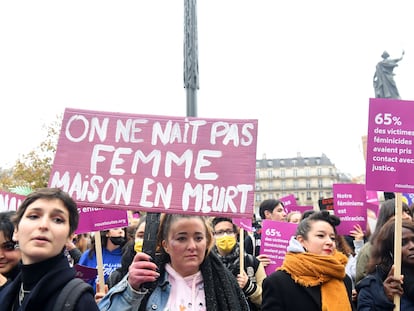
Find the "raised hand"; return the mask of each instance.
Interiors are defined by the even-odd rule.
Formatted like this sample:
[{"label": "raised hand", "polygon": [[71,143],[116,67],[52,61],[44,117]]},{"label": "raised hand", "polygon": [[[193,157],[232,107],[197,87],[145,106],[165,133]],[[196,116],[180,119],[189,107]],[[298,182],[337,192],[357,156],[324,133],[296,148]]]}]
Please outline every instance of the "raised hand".
[{"label": "raised hand", "polygon": [[151,257],[147,254],[142,252],[138,252],[135,256],[132,263],[129,268],[129,272],[128,281],[132,288],[137,291],[141,289],[142,284],[156,281],[159,276],[158,269],[157,265],[151,261]]}]

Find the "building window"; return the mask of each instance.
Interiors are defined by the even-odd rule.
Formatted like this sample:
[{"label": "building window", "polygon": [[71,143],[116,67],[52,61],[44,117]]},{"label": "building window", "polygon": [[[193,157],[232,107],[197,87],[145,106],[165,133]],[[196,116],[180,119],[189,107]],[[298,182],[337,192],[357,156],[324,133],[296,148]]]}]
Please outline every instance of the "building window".
[{"label": "building window", "polygon": [[281,175],[281,177],[285,177],[285,173],[286,174],[284,169],[281,169],[280,173]]},{"label": "building window", "polygon": [[320,176],[322,175],[322,168],[318,167],[320,168],[317,168],[317,175]]},{"label": "building window", "polygon": [[268,167],[272,167],[273,165],[273,161],[272,160],[268,160],[267,163]]},{"label": "building window", "polygon": [[315,161],[318,166],[321,162],[320,158],[316,158],[316,160]]},{"label": "building window", "polygon": [[260,194],[256,194],[256,202],[260,202],[261,200],[261,195]]},{"label": "building window", "polygon": [[292,161],[292,166],[296,166],[297,162],[296,158],[295,160],[294,158]]},{"label": "building window", "polygon": [[309,192],[308,190],[306,193],[307,200],[311,200],[312,199],[311,194],[310,190]]},{"label": "building window", "polygon": [[256,190],[261,190],[260,183],[258,182],[256,182],[256,186],[255,184]]},{"label": "building window", "polygon": [[274,197],[273,193],[270,193],[269,195],[269,199],[273,199]]},{"label": "building window", "polygon": [[256,179],[259,179],[260,177],[260,170],[256,170]]},{"label": "building window", "polygon": [[298,176],[298,171],[295,167],[295,169],[293,169],[293,176],[296,177]]},{"label": "building window", "polygon": [[285,165],[285,161],[284,160],[280,160],[280,166],[284,166]]},{"label": "building window", "polygon": [[307,167],[305,170],[305,176],[310,176],[310,168]]},{"label": "building window", "polygon": [[281,183],[281,189],[284,190],[286,189],[286,183],[287,182],[283,181]]},{"label": "building window", "polygon": [[267,174],[268,172],[267,176],[268,174],[268,178],[272,178],[273,176],[273,171],[272,170],[268,170]]},{"label": "building window", "polygon": [[324,198],[324,194],[323,191],[319,191],[319,199],[323,199]]},{"label": "building window", "polygon": [[310,180],[306,180],[306,189],[310,189],[311,187],[311,181]]},{"label": "building window", "polygon": [[298,186],[298,181],[296,180],[294,180],[293,185],[294,189],[298,189],[299,185]]},{"label": "building window", "polygon": [[270,181],[268,184],[268,189],[271,190],[273,189],[273,182]]},{"label": "building window", "polygon": [[318,188],[323,188],[323,180],[322,179],[318,179]]}]

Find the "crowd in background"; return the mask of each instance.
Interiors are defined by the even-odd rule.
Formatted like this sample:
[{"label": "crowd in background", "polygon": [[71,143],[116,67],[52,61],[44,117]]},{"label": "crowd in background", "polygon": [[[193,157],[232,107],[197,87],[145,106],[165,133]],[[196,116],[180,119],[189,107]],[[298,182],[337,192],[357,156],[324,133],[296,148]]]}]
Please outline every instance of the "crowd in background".
[{"label": "crowd in background", "polygon": [[[395,277],[393,264],[395,211],[395,199],[386,200],[380,206],[375,228],[364,230],[358,225],[347,235],[339,235],[336,229],[340,222],[339,218],[326,211],[287,212],[282,201],[266,200],[261,203],[259,211],[260,219],[253,215],[253,231],[240,241],[239,229],[231,218],[163,214],[158,231],[156,251],[154,257],[142,252],[146,225],[146,214],[131,217],[129,227],[114,228],[94,234],[89,233],[75,234],[79,216],[74,201],[61,190],[44,188],[30,194],[16,212],[0,212],[0,292],[1,310],[53,310],[66,286],[75,276],[78,265],[98,268],[95,238],[101,239],[104,283],[99,285],[98,276],[85,281],[90,284],[74,303],[74,310],[144,310],[148,307],[160,310],[252,310],[394,310],[394,295],[401,296],[401,310],[414,310],[414,224],[410,207],[403,202],[402,257],[402,277]],[[282,266],[267,276],[265,270],[272,260],[260,252],[261,221],[266,220],[297,223],[296,232],[290,240]]]}]

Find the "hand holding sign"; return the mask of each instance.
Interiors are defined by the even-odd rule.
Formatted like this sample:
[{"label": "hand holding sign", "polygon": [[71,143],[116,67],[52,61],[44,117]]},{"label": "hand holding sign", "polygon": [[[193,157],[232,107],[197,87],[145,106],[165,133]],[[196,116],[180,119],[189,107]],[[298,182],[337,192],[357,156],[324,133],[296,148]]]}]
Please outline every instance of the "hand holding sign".
[{"label": "hand holding sign", "polygon": [[135,256],[132,263],[129,268],[129,272],[128,281],[132,288],[137,291],[141,289],[142,284],[147,283],[155,282],[160,275],[157,271],[158,271],[158,267],[155,263],[151,261],[151,257],[147,254],[142,252],[138,252]]}]

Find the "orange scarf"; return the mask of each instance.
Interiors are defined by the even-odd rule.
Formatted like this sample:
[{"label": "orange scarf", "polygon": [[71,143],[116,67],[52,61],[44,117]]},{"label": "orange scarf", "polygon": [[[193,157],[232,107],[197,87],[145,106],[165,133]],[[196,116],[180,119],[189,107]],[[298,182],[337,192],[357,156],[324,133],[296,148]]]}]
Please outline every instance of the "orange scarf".
[{"label": "orange scarf", "polygon": [[337,251],[333,255],[329,256],[317,255],[309,253],[299,253],[287,252],[282,266],[276,270],[286,271],[292,278],[295,282],[305,287],[309,287],[321,285],[322,311],[348,311],[352,310],[346,288],[344,283],[345,273],[345,268],[348,258],[342,253]]}]

